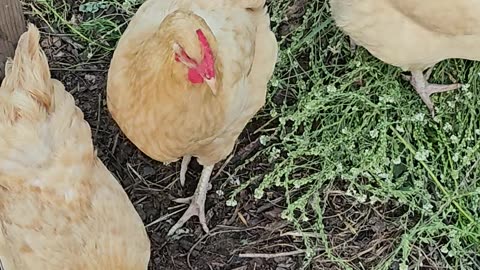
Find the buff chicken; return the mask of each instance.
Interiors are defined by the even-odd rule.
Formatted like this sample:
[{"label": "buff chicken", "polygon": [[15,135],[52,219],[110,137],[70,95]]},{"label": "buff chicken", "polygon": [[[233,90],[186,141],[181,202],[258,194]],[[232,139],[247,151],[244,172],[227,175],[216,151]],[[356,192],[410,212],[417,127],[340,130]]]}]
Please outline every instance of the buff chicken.
[{"label": "buff chicken", "polygon": [[150,253],[150,245],[143,223],[121,186],[96,155],[93,146],[90,128],[73,98],[59,81],[51,79],[46,56],[39,46],[39,30],[34,26],[29,24],[28,31],[20,37],[14,60],[7,62],[5,78],[0,88],[0,269],[7,270],[147,270]]},{"label": "buff chicken", "polygon": [[[446,0],[330,0],[331,10],[337,25],[359,45],[363,46],[376,57],[387,63],[400,67],[404,70],[411,71],[410,82],[430,111],[434,116],[434,105],[430,98],[431,94],[449,91],[462,87],[458,83],[446,85],[431,84],[427,81],[431,72],[431,68],[440,61],[451,58],[458,58],[474,60],[480,60],[480,50],[478,45],[480,41],[480,1],[474,0],[460,0],[456,1]],[[424,76],[423,71],[430,68]]]},{"label": "buff chicken", "polygon": [[211,174],[215,164],[225,158],[232,152],[236,139],[249,121],[265,103],[267,84],[272,76],[277,57],[277,41],[272,31],[264,0],[148,0],[139,9],[120,39],[112,60],[108,75],[107,102],[111,114],[125,135],[143,152],[155,160],[167,163],[183,158],[180,171],[180,184],[184,185],[187,167],[192,157],[196,157],[203,168],[196,191],[192,197],[175,201],[190,204],[185,213],[167,234],[172,234],[193,216],[198,216],[204,232],[209,232],[205,216],[205,202]]}]

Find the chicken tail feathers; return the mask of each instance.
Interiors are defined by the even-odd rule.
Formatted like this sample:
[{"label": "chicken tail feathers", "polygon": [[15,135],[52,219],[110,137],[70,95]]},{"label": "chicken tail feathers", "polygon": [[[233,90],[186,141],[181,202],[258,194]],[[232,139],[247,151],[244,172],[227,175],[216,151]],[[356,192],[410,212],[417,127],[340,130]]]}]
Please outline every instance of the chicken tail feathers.
[{"label": "chicken tail feathers", "polygon": [[35,109],[46,110],[46,112],[50,112],[52,108],[54,90],[47,58],[40,46],[39,42],[40,38],[39,30],[33,24],[29,24],[28,29],[19,39],[14,58],[7,61],[5,71],[5,76],[0,89],[0,96],[5,95],[10,96],[10,105],[14,106],[13,110],[16,117],[21,116]]}]

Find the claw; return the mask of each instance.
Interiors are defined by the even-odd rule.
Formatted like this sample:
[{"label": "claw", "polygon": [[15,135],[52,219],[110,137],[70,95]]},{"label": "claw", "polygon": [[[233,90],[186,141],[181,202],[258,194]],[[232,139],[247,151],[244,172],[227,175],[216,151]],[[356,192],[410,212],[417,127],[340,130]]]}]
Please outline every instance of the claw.
[{"label": "claw", "polygon": [[174,234],[176,230],[182,227],[190,218],[194,216],[198,216],[203,229],[207,233],[209,233],[209,229],[206,222],[205,211],[205,205],[206,195],[208,190],[210,177],[214,166],[205,166],[203,170],[197,187],[194,194],[191,198],[177,199],[176,202],[186,202],[191,201],[190,206],[183,215],[177,222],[169,231],[167,235],[170,236]]},{"label": "claw", "polygon": [[454,84],[445,85],[437,84],[431,84],[427,81],[431,74],[433,68],[430,68],[425,75],[420,71],[412,71],[412,76],[404,76],[405,79],[409,80],[411,84],[419,95],[429,110],[433,118],[435,115],[434,105],[430,98],[431,94],[445,92],[457,89],[461,87],[462,85],[458,83]]}]

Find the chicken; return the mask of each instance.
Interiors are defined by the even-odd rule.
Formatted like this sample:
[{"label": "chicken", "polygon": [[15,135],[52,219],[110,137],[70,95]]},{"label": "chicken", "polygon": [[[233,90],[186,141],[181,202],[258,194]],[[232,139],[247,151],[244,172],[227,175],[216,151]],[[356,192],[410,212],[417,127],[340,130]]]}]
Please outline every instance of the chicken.
[{"label": "chicken", "polygon": [[29,24],[28,31],[20,37],[14,60],[7,62],[6,75],[0,89],[0,263],[4,270],[30,270],[34,269],[57,270],[146,270],[150,254],[150,243],[141,220],[119,183],[98,158],[93,148],[90,128],[73,98],[59,81],[51,79],[46,56],[39,46],[39,30],[34,26]]},{"label": "chicken", "polygon": [[[478,45],[480,41],[480,2],[475,0],[461,0],[457,1],[445,0],[330,0],[331,10],[337,25],[359,45],[363,46],[376,57],[387,63],[400,67],[404,70],[411,71],[410,82],[427,106],[433,117],[434,107],[429,95],[459,88],[461,84],[440,85],[427,82],[433,66],[440,61],[451,58],[459,58],[473,60],[480,60],[480,50]],[[430,68],[424,76],[423,71]]]},{"label": "chicken", "polygon": [[193,216],[198,216],[203,229],[208,232],[204,210],[209,181],[214,165],[232,152],[236,140],[248,122],[265,103],[267,84],[272,75],[277,58],[277,41],[270,27],[269,17],[264,6],[266,0],[148,0],[139,9],[120,39],[112,59],[107,82],[107,103],[111,114],[125,135],[143,152],[154,159],[166,163],[173,162],[183,157],[180,173],[180,184],[184,185],[187,167],[192,157],[196,157],[203,170],[194,195],[189,198],[176,200],[176,202],[190,202],[190,207],[167,234],[172,234]]}]

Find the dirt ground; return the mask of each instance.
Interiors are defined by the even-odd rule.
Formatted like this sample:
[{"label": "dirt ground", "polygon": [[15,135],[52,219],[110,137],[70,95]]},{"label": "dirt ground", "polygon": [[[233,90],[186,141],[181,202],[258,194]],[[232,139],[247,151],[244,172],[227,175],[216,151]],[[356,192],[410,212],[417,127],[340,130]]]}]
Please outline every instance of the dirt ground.
[{"label": "dirt ground", "polygon": [[[226,195],[235,188],[230,179],[236,168],[261,147],[255,130],[264,123],[252,122],[242,134],[230,163],[221,170],[223,162],[219,163],[213,174],[217,176],[212,182],[213,188],[208,194],[206,204],[208,224],[211,230],[210,235],[205,235],[195,217],[181,229],[180,236],[169,238],[165,234],[181,215],[185,208],[179,208],[170,198],[189,196],[193,194],[202,167],[192,161],[187,177],[186,187],[182,188],[178,182],[179,162],[167,165],[154,161],[143,154],[124,136],[110,116],[106,106],[106,79],[110,57],[86,63],[81,45],[66,35],[53,31],[41,20],[29,17],[42,31],[42,45],[49,59],[53,77],[60,80],[73,95],[92,128],[93,141],[101,159],[120,181],[147,227],[152,245],[150,269],[193,269],[204,270],[219,269],[254,270],[271,269],[277,270],[300,269],[303,259],[302,253],[298,248],[304,247],[300,235],[284,234],[294,229],[279,217],[285,203],[282,192],[270,191],[264,200],[254,200],[253,189],[246,189],[237,196],[237,207],[226,207]],[[328,241],[337,246],[336,254],[367,267],[382,259],[381,254],[392,248],[392,242],[387,241],[399,231],[384,217],[395,218],[397,209],[383,205],[376,207],[354,205],[343,195],[346,187],[339,182],[337,187],[326,196],[327,207],[324,223],[326,231],[330,232]],[[233,181],[242,182],[249,180],[252,171],[264,175],[272,166],[266,162],[253,164],[233,176]],[[330,261],[319,252],[318,256],[311,269],[343,269]],[[290,9],[290,21],[278,29],[282,32],[287,32],[296,24],[295,20],[302,16],[303,8]],[[361,234],[354,233],[346,227],[342,215],[356,221]],[[260,258],[259,253],[276,254],[288,251],[290,256],[271,258]],[[255,253],[254,258],[248,258],[249,253]],[[283,103],[282,90],[278,97]]]}]

